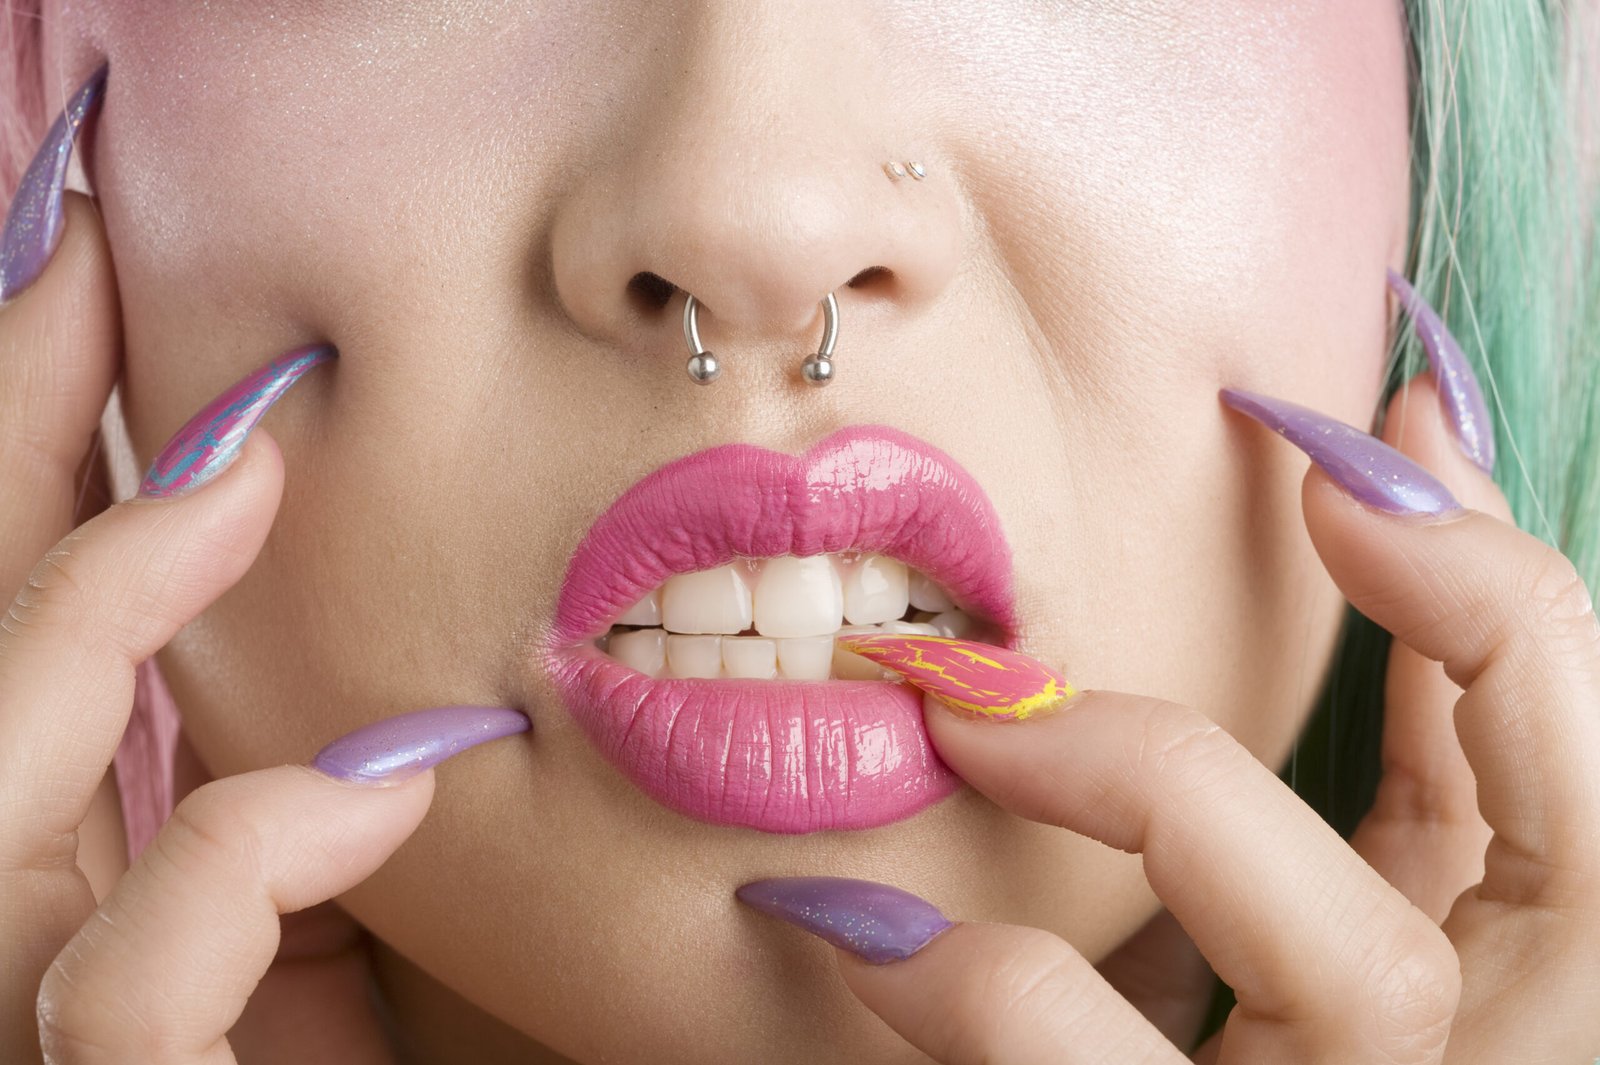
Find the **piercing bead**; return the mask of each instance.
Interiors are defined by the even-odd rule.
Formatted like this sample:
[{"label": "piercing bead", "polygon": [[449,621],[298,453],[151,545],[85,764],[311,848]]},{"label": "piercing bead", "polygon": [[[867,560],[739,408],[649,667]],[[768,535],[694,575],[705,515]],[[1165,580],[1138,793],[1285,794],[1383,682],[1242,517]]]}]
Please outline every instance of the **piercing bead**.
[{"label": "piercing bead", "polygon": [[917,180],[922,180],[925,176],[926,172],[923,166],[920,162],[910,162],[906,164],[911,176]]},{"label": "piercing bead", "polygon": [[805,359],[802,365],[802,376],[807,383],[813,386],[823,386],[830,382],[833,376],[833,364],[829,358],[816,354],[811,354]]},{"label": "piercing bead", "polygon": [[714,354],[709,351],[705,351],[691,356],[687,362],[687,370],[690,377],[698,384],[704,385],[710,383],[718,377],[721,371],[719,363]]},{"label": "piercing bead", "polygon": [[900,163],[896,162],[889,162],[883,166],[890,179],[897,180],[905,176],[906,172]]}]

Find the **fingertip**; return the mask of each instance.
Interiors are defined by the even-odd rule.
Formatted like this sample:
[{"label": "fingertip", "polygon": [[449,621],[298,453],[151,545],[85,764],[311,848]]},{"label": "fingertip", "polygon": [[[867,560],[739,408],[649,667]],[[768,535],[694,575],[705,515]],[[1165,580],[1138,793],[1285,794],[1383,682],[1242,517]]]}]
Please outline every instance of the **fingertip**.
[{"label": "fingertip", "polygon": [[[1389,399],[1380,438],[1436,476],[1465,507],[1484,511],[1510,521],[1509,506],[1492,473],[1474,460],[1452,423],[1436,374],[1432,369],[1425,369],[1400,386]],[[1492,433],[1492,427],[1482,426],[1479,431]]]}]

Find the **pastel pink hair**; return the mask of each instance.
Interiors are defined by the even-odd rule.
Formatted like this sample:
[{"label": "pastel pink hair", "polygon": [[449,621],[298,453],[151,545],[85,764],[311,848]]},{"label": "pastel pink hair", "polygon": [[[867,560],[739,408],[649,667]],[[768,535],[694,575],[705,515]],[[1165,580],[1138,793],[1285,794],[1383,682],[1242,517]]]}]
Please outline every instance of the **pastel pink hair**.
[{"label": "pastel pink hair", "polygon": [[[152,658],[136,667],[134,699],[130,719],[113,762],[121,802],[130,862],[142,850],[170,814],[174,800],[173,762],[180,722],[176,706]],[[0,193],[8,205],[53,116],[47,113],[43,89],[40,0],[5,0],[0,26]],[[7,598],[15,590],[5,589]]]}]

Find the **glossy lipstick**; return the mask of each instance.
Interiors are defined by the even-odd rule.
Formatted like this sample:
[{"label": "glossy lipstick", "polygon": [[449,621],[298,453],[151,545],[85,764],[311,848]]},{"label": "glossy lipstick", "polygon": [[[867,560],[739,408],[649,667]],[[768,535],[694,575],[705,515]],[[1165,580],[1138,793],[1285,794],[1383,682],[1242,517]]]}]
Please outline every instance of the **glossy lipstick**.
[{"label": "glossy lipstick", "polygon": [[625,610],[672,575],[720,566],[736,559],[862,550],[895,557],[939,582],[961,608],[989,623],[1008,645],[1015,628],[1010,556],[995,509],[974,479],[945,453],[901,431],[882,426],[856,426],[835,432],[799,456],[743,444],[717,446],[670,462],[633,484],[597,519],[575,551],[562,586],[546,654],[547,667],[570,712],[601,752],[639,787],[665,806],[696,819],[778,833],[875,827],[910,816],[958,790],[960,779],[936,757],[922,724],[921,693],[908,685],[883,682],[651,678],[607,656],[594,643]]}]

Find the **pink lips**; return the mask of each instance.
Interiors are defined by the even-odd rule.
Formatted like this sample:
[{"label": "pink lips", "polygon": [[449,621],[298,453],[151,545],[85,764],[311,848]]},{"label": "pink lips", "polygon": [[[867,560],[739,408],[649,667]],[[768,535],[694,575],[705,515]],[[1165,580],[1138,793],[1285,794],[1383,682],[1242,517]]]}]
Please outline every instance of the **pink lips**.
[{"label": "pink lips", "polygon": [[921,695],[908,685],[863,681],[788,681],[652,679],[610,658],[592,644],[626,609],[673,574],[720,566],[737,556],[807,555],[856,549],[887,554],[923,571],[945,588],[962,608],[986,619],[1010,636],[1014,622],[1010,554],[993,507],[977,483],[945,453],[903,432],[882,426],[858,426],[835,432],[799,457],[746,444],[717,446],[671,462],[639,480],[596,520],[570,561],[547,650],[551,673],[570,712],[606,757],[655,800],[692,818],[780,833],[876,827],[910,816],[954,792],[961,782],[934,754],[922,722]]}]

